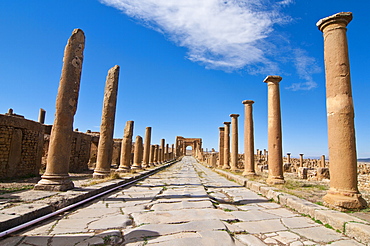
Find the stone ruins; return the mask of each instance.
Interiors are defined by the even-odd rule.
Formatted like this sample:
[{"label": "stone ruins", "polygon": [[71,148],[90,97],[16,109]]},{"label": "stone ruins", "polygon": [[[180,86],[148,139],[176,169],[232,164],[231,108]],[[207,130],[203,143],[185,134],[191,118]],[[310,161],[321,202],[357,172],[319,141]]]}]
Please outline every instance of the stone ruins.
[{"label": "stone ruins", "polygon": [[255,150],[254,141],[253,111],[251,106],[256,102],[244,99],[244,154],[238,154],[238,114],[230,114],[231,122],[223,122],[223,126],[219,128],[218,153],[214,149],[203,151],[201,138],[185,138],[177,135],[174,145],[166,144],[166,139],[161,139],[159,144],[151,144],[152,127],[146,127],[145,137],[137,136],[133,143],[134,121],[127,121],[122,139],[113,139],[119,74],[119,66],[115,66],[108,71],[106,82],[100,131],[83,133],[72,129],[77,106],[85,42],[85,35],[81,29],[74,30],[65,47],[62,72],[56,102],[56,111],[53,125],[44,125],[46,111],[40,108],[38,122],[28,120],[9,109],[8,113],[0,115],[0,179],[39,175],[41,169],[45,170],[40,180],[35,186],[36,190],[66,191],[73,188],[74,184],[69,177],[69,173],[94,169],[94,178],[105,178],[113,172],[122,173],[140,170],[162,164],[189,154],[187,147],[193,148],[191,154],[199,160],[214,168],[227,169],[232,172],[239,172],[244,176],[255,176],[261,173],[268,173],[266,183],[270,185],[281,185],[285,182],[284,173],[295,173],[299,179],[316,180],[330,180],[330,188],[323,198],[328,206],[345,209],[359,209],[367,206],[358,188],[358,173],[370,175],[370,165],[357,165],[353,105],[346,33],[346,27],[352,19],[352,12],[343,12],[320,20],[317,25],[324,37],[324,53],[325,59],[329,154],[330,164],[323,155],[320,159],[305,159],[303,153],[297,154],[301,158],[292,158],[290,152],[283,156],[282,133],[279,84],[283,78],[279,76],[268,76],[263,80],[267,85],[268,109],[268,148],[263,150]]}]

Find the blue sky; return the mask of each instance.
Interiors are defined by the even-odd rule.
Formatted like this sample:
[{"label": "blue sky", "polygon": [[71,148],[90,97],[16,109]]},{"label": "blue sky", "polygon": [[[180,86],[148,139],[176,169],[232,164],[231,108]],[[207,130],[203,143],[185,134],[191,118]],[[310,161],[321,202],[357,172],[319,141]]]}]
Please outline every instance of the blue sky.
[{"label": "blue sky", "polygon": [[370,21],[367,11],[370,7],[370,2],[366,0],[333,0],[319,1],[277,0],[225,1],[211,0],[142,0],[138,1],[126,0],[49,0],[0,0],[0,113],[6,113],[9,108],[31,120],[37,120],[39,108],[46,109],[46,124],[52,124],[54,119],[55,102],[61,71],[64,47],[74,28],[81,28],[85,33],[86,39],[80,93],[74,127],[84,132],[88,130],[99,131],[105,80],[108,70],[115,65],[121,66],[114,137],[121,138],[126,120],[135,120],[134,135],[144,136],[146,126],[152,126],[152,143],[159,143],[162,137],[171,145],[177,136],[203,138],[203,148],[218,148],[218,127],[223,126],[223,121],[230,121],[229,114],[239,113],[239,150],[243,153],[243,121],[244,115],[243,100],[254,100],[255,148],[267,149],[267,87],[263,80],[268,75],[280,75],[284,79],[280,82],[283,132],[283,151],[296,156],[300,153],[310,156],[328,155],[322,33],[316,28],[316,22],[320,19],[342,11],[353,11],[353,20],[348,26],[348,36],[355,117],[357,148],[358,157],[370,157],[370,127],[369,96],[370,86],[364,74],[368,71],[370,62],[368,41]]}]

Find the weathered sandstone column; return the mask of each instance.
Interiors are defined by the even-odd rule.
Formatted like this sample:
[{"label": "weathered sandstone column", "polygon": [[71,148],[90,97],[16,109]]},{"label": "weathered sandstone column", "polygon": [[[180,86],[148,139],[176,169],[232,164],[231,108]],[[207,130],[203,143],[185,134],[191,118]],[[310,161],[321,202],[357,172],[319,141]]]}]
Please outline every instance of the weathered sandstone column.
[{"label": "weathered sandstone column", "polygon": [[140,136],[136,136],[134,152],[134,160],[133,164],[131,168],[133,170],[138,170],[142,169],[142,165],[141,165],[143,158],[143,144],[142,137]]},{"label": "weathered sandstone column", "polygon": [[154,161],[154,155],[155,147],[154,145],[150,145],[150,152],[149,163],[149,167],[153,166],[154,164],[153,165]]},{"label": "weathered sandstone column", "polygon": [[115,171],[120,172],[129,172],[131,167],[131,162],[132,142],[133,131],[134,125],[134,121],[127,121],[124,129],[124,133],[122,141],[121,151],[120,164],[119,168]]},{"label": "weathered sandstone column", "polygon": [[38,122],[44,124],[45,121],[46,111],[43,109],[41,107],[39,111]]},{"label": "weathered sandstone column", "polygon": [[160,164],[160,150],[159,145],[155,145],[155,164]]},{"label": "weathered sandstone column", "polygon": [[324,52],[326,75],[327,119],[328,117],[328,138],[330,167],[330,188],[327,194],[323,197],[324,201],[333,206],[351,209],[352,208],[361,208],[366,206],[366,202],[358,190],[357,183],[357,163],[354,122],[354,112],[351,86],[347,39],[346,35],[347,25],[352,19],[352,12],[341,12],[318,21],[317,25],[319,30],[323,32],[324,40]]},{"label": "weathered sandstone column", "polygon": [[231,122],[224,122],[224,129],[225,127],[224,134],[224,158],[223,169],[230,169],[229,161],[230,157],[230,126]]},{"label": "weathered sandstone column", "polygon": [[284,183],[283,170],[282,145],[281,115],[280,108],[280,103],[279,82],[283,79],[279,76],[267,76],[264,81],[268,86],[268,154],[268,177],[266,181],[269,184],[280,184]]},{"label": "weathered sandstone column", "polygon": [[224,163],[224,132],[225,128],[223,127],[219,127],[219,161],[218,168],[222,168]]},{"label": "weathered sandstone column", "polygon": [[176,145],[172,144],[171,149],[171,160],[174,160],[175,158],[175,150],[174,152],[175,148],[175,146]]},{"label": "weathered sandstone column", "polygon": [[232,130],[231,139],[231,169],[229,170],[234,171],[238,170],[237,169],[238,159],[238,120],[239,114],[230,114],[231,120],[231,132]]},{"label": "weathered sandstone column", "polygon": [[54,123],[52,129],[47,160],[46,170],[40,181],[35,185],[34,189],[39,190],[48,190],[63,191],[74,188],[73,182],[69,178],[69,164],[71,152],[71,147],[72,143],[71,136],[73,132],[73,126],[74,116],[77,109],[78,96],[79,92],[83,58],[83,54],[85,42],[85,37],[83,31],[79,29],[74,29],[65,48],[63,62],[62,74],[60,80],[56,102],[56,109]]},{"label": "weathered sandstone column", "polygon": [[291,163],[291,153],[287,153],[287,163]]},{"label": "weathered sandstone column", "polygon": [[164,163],[165,161],[164,157],[165,151],[165,139],[161,139],[160,152],[160,164]]},{"label": "weathered sandstone column", "polygon": [[245,106],[245,110],[244,131],[244,171],[242,175],[247,176],[255,175],[255,168],[254,147],[254,136],[253,115],[253,108],[252,108],[254,101],[250,100],[245,100],[242,102]]},{"label": "weathered sandstone column", "polygon": [[298,154],[300,155],[299,166],[302,167],[303,167],[303,155],[305,154],[300,153],[302,154]]},{"label": "weathered sandstone column", "polygon": [[151,127],[146,127],[145,136],[144,145],[144,149],[143,160],[142,167],[145,168],[150,166],[150,161],[149,156],[150,158],[151,144],[150,146],[151,138]]},{"label": "weathered sandstone column", "polygon": [[326,164],[325,159],[325,155],[323,155],[322,154],[321,159],[320,167],[324,168],[325,166],[325,162]]},{"label": "weathered sandstone column", "polygon": [[109,70],[106,78],[106,82],[104,96],[102,115],[101,125],[100,130],[100,136],[98,146],[97,158],[96,167],[94,170],[93,178],[104,178],[110,175],[110,166],[112,161],[113,145],[113,136],[115,117],[118,86],[118,80],[120,67],[116,65]]},{"label": "weathered sandstone column", "polygon": [[165,161],[166,163],[169,159],[169,144],[166,144],[165,153],[164,157],[165,155]]}]

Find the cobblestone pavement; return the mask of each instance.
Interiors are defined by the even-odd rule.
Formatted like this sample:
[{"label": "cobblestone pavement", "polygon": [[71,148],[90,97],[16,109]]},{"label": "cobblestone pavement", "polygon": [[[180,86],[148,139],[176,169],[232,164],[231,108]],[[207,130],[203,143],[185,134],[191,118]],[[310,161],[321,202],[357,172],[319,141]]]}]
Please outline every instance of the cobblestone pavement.
[{"label": "cobblestone pavement", "polygon": [[130,246],[143,245],[167,246],[196,245],[224,246],[231,245],[289,245],[293,246],[304,245],[362,245],[356,241],[296,213],[222,177],[198,163],[193,157],[186,156],[181,161],[162,171],[128,188],[122,189],[99,200],[72,211],[0,241],[0,245],[32,245],[36,246],[55,245],[126,245]]}]

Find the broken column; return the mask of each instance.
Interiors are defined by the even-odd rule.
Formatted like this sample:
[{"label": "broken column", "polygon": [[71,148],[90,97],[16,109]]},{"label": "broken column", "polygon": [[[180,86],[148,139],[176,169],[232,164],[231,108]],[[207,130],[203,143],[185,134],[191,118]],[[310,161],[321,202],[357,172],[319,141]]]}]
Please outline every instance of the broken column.
[{"label": "broken column", "polygon": [[226,128],[222,127],[219,127],[219,159],[218,168],[222,168],[224,163],[224,129]]},{"label": "broken column", "polygon": [[64,53],[62,73],[59,85],[56,103],[56,109],[54,122],[50,138],[49,146],[46,169],[45,173],[42,175],[42,179],[35,185],[34,189],[39,190],[46,190],[65,191],[74,187],[73,183],[70,179],[68,174],[70,157],[71,153],[73,126],[74,116],[77,109],[77,105],[79,92],[83,58],[83,54],[85,42],[85,37],[83,31],[79,29],[74,29],[65,48]]},{"label": "broken column", "polygon": [[164,155],[165,153],[165,139],[161,139],[160,144],[161,142],[160,149],[160,154],[159,152],[160,158],[160,164],[164,163],[165,161]]},{"label": "broken column", "polygon": [[224,129],[225,127],[224,134],[224,158],[223,169],[230,169],[229,161],[230,157],[230,126],[231,122],[224,122]]},{"label": "broken column", "polygon": [[245,100],[242,102],[245,106],[245,110],[244,129],[244,171],[242,175],[245,176],[252,176],[256,174],[255,171],[254,145],[254,136],[253,115],[253,111],[252,106],[254,102],[255,101],[249,100]]},{"label": "broken column", "polygon": [[143,160],[142,167],[145,168],[149,167],[150,165],[150,158],[149,160],[150,155],[151,145],[150,146],[151,138],[151,127],[146,127],[145,135],[144,146]]},{"label": "broken column", "polygon": [[106,78],[106,82],[104,96],[102,115],[101,125],[100,130],[100,136],[98,145],[97,160],[96,165],[93,176],[95,178],[104,178],[110,175],[110,166],[112,161],[113,147],[113,137],[115,117],[118,86],[118,80],[120,67],[116,65],[109,70]]},{"label": "broken column", "polygon": [[44,124],[45,122],[46,111],[44,109],[40,108],[39,112],[38,121],[39,123]]},{"label": "broken column", "polygon": [[300,167],[303,167],[303,155],[305,154],[300,153],[302,154],[298,154],[300,155],[299,164]]},{"label": "broken column", "polygon": [[142,137],[140,136],[136,136],[134,152],[134,159],[133,164],[131,168],[133,170],[138,170],[142,169],[142,165],[141,165],[143,158],[143,144]]},{"label": "broken column", "polygon": [[366,207],[366,202],[362,197],[358,189],[357,182],[357,163],[354,118],[354,112],[352,95],[348,51],[346,32],[348,23],[352,20],[352,12],[342,12],[317,21],[318,29],[323,32],[324,40],[324,55],[326,75],[326,85],[328,136],[330,167],[330,188],[327,193],[323,198],[325,202],[332,206],[345,208],[349,209]]},{"label": "broken column", "polygon": [[280,104],[279,82],[283,79],[279,76],[267,76],[264,81],[268,86],[268,161],[268,177],[266,181],[269,184],[280,184],[284,183],[283,170],[282,142],[281,117]]},{"label": "broken column", "polygon": [[320,167],[324,168],[325,166],[325,162],[326,164],[325,159],[325,155],[322,155],[321,158]]},{"label": "broken column", "polygon": [[132,142],[133,131],[134,125],[134,121],[127,121],[124,129],[124,133],[122,141],[121,150],[120,165],[118,169],[115,171],[120,172],[129,172],[131,167],[131,162]]},{"label": "broken column", "polygon": [[152,145],[150,147],[150,159],[149,163],[150,165],[148,166],[154,166],[155,152],[155,147],[156,146]]},{"label": "broken column", "polygon": [[230,114],[231,120],[231,130],[232,132],[231,137],[232,135],[231,142],[231,166],[230,170],[232,171],[236,171],[237,170],[238,158],[238,120],[239,114]]}]

